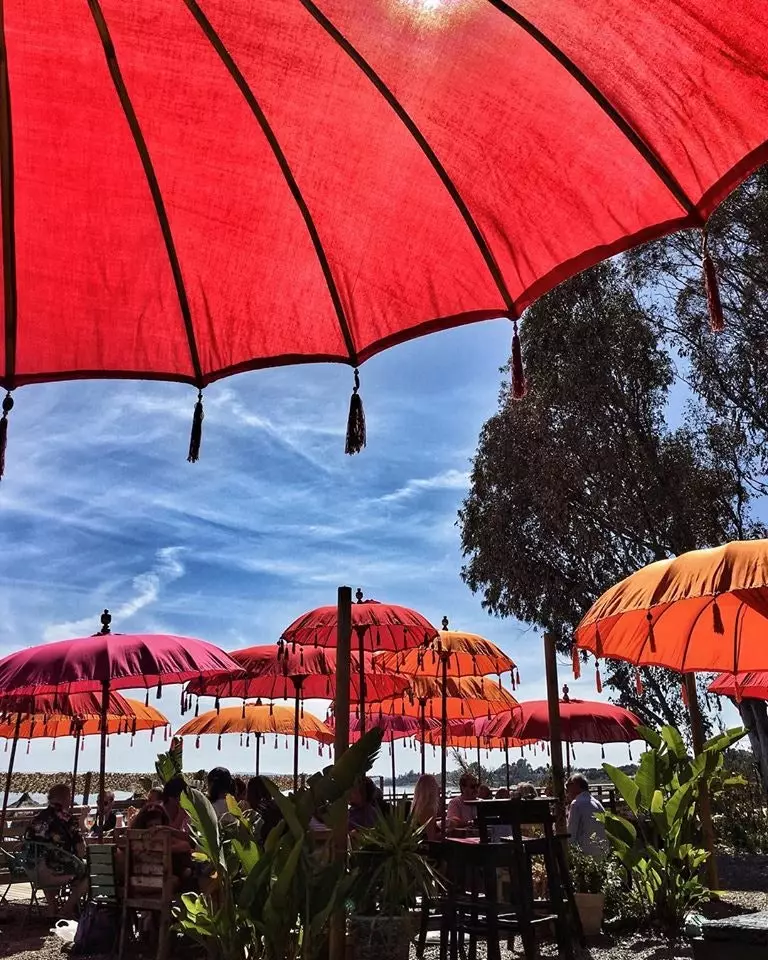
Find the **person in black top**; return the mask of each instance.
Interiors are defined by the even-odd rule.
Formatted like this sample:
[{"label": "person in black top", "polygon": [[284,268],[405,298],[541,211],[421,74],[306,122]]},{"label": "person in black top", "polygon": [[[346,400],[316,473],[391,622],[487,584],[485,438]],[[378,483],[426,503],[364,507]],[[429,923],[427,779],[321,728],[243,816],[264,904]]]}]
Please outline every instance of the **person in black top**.
[{"label": "person in black top", "polygon": [[99,819],[103,810],[104,821],[104,825],[103,829],[105,833],[115,830],[117,819],[117,815],[114,809],[115,796],[111,790],[105,790],[99,797],[97,801],[97,819],[91,831],[91,836],[98,836],[99,824]]},{"label": "person in black top", "polygon": [[260,840],[262,845],[273,828],[282,821],[282,815],[278,806],[263,781],[261,777],[251,777],[247,785],[246,801],[250,809],[261,821]]},{"label": "person in black top", "polygon": [[77,903],[87,887],[87,880],[84,861],[85,847],[79,822],[71,815],[71,793],[68,784],[62,783],[53,786],[48,795],[48,806],[34,817],[24,836],[28,843],[26,855],[35,865],[45,891],[51,913],[56,914],[58,890],[66,886],[70,886],[70,893],[65,912],[73,916]]}]

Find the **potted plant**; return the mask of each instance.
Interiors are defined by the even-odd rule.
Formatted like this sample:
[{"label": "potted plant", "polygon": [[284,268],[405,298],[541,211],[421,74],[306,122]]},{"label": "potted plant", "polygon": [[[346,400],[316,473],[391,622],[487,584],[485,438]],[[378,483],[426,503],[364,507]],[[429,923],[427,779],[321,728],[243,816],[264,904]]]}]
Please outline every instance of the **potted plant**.
[{"label": "potted plant", "polygon": [[411,914],[418,896],[432,896],[440,886],[439,878],[427,858],[422,844],[424,828],[406,815],[403,805],[381,812],[374,826],[359,831],[354,839],[353,858],[356,880],[352,896],[353,910],[349,919],[349,938],[355,960],[408,960],[412,933]]},{"label": "potted plant", "polygon": [[603,858],[599,859],[584,853],[572,845],[569,849],[569,867],[574,890],[574,896],[582,927],[585,936],[598,936],[601,930],[605,906],[605,889],[608,878],[607,861]]}]

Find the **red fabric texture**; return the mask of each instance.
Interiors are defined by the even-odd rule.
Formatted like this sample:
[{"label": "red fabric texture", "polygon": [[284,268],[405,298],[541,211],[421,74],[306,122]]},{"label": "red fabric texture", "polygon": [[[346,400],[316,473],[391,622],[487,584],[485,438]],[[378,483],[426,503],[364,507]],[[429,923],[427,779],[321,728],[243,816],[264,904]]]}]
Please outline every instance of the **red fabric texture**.
[{"label": "red fabric texture", "polygon": [[[100,716],[102,708],[102,697],[100,688],[97,692],[74,693],[70,695],[59,693],[30,694],[21,696],[0,695],[0,720],[14,720],[17,713],[37,715],[41,717],[60,716],[78,718]],[[109,716],[124,717],[131,717],[135,715],[135,701],[130,700],[117,693],[110,693],[107,704],[107,712]]]},{"label": "red fabric texture", "polygon": [[183,683],[191,679],[215,675],[240,675],[242,669],[230,656],[207,642],[191,638],[163,635],[98,634],[94,636],[50,643],[21,650],[0,660],[0,688],[5,696],[65,693],[83,693],[101,691],[104,684],[115,690]]},{"label": "red fabric texture", "polygon": [[[559,704],[562,740],[569,742],[609,743],[626,742],[642,739],[636,731],[641,722],[639,718],[629,711],[613,704],[595,701],[570,700]],[[534,741],[550,739],[548,701],[520,701],[519,710],[508,716],[500,715],[476,724],[476,734],[482,737],[512,737]]]},{"label": "red fabric texture", "polygon": [[743,698],[768,700],[768,670],[742,673],[721,673],[710,683],[708,691],[719,696],[727,696],[739,700]]},{"label": "red fabric texture", "polygon": [[[230,654],[246,673],[242,678],[217,677],[189,682],[187,693],[200,696],[278,699],[293,699],[298,695],[299,699],[334,699],[336,694],[336,651],[332,649],[299,647],[295,652],[285,651],[279,659],[275,645],[262,645],[236,651]],[[370,702],[403,694],[409,684],[408,677],[373,671],[371,654],[366,654],[364,659],[366,700]],[[350,702],[360,700],[359,657],[353,654],[350,658]]]},{"label": "red fabric texture", "polygon": [[[426,618],[416,611],[402,606],[370,600],[352,603],[352,650],[358,650],[362,638],[363,649],[369,651],[399,651],[424,645],[437,636],[438,632]],[[304,614],[292,623],[282,634],[282,638],[293,646],[337,647],[337,605],[319,607]]]},{"label": "red fabric texture", "polygon": [[[389,345],[441,328],[520,311],[562,279],[631,245],[685,226],[700,226],[733,186],[768,157],[768,5],[757,0],[516,0],[513,8],[502,0],[247,0],[99,0],[4,0],[2,11],[8,65],[12,174],[4,183],[4,215],[16,241],[4,250],[5,303],[15,301],[0,337],[0,381],[7,388],[42,380],[112,376],[174,379],[203,385],[231,372],[272,365],[327,360],[357,364]],[[105,49],[125,94],[121,103]],[[146,147],[144,163],[136,146],[137,135]],[[125,112],[136,114],[133,133]]]}]

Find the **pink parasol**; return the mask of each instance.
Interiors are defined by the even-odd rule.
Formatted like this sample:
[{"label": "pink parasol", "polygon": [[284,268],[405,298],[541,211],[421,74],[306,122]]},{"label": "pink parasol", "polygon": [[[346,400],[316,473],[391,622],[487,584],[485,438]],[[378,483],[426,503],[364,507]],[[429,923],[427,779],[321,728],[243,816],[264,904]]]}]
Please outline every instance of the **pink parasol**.
[{"label": "pink parasol", "polygon": [[[148,689],[155,686],[159,697],[163,685],[183,683],[193,678],[202,678],[213,675],[238,675],[242,669],[228,655],[214,646],[201,640],[167,635],[110,634],[111,616],[106,609],[101,617],[102,629],[97,635],[25,648],[0,660],[0,692],[6,696],[53,695],[53,706],[61,694],[100,693],[101,737],[100,768],[100,793],[104,790],[105,776],[107,723],[110,691],[141,687]],[[182,707],[186,698],[182,695]]]}]

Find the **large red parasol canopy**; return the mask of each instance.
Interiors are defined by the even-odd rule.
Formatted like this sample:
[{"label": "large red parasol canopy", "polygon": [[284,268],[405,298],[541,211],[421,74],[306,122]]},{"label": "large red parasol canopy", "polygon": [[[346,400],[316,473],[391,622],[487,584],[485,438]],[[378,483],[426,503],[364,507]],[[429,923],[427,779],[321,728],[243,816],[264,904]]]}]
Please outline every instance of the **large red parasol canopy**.
[{"label": "large red parasol canopy", "polygon": [[[636,730],[642,723],[636,715],[617,705],[598,701],[562,700],[559,704],[562,738],[569,743],[578,742],[599,743],[627,742],[642,739]],[[519,702],[519,709],[510,715],[496,715],[476,724],[476,733],[482,737],[513,737],[529,741],[550,740],[550,732],[548,700]]]},{"label": "large red parasol canopy", "polygon": [[561,280],[629,246],[682,227],[700,227],[733,186],[768,157],[768,11],[763,0],[563,0],[543,4],[540,0],[220,0],[88,0],[8,0],[0,9],[4,46],[0,76],[0,120],[4,317],[0,348],[0,382],[9,389],[38,380],[113,376],[172,379],[201,386],[236,371],[295,362],[340,361],[356,366],[381,349],[431,331],[499,315],[513,316]]},{"label": "large red parasol canopy", "polygon": [[[299,647],[293,652],[289,649],[283,650],[278,658],[278,649],[273,645],[260,645],[233,651],[230,656],[244,669],[244,676],[237,678],[222,677],[191,681],[187,688],[189,694],[202,696],[279,699],[333,699],[336,694],[336,650],[329,648],[309,648]],[[366,698],[369,702],[401,694],[409,685],[409,678],[373,669],[372,654],[367,653],[363,655]],[[359,699],[359,656],[353,653],[350,658],[350,699],[353,703]]]}]

